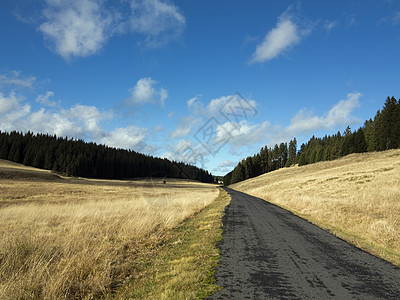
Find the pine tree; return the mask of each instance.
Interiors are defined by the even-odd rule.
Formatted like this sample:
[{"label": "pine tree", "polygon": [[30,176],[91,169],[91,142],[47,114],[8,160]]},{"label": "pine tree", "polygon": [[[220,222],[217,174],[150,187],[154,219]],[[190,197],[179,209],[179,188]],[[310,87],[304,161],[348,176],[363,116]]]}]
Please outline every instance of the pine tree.
[{"label": "pine tree", "polygon": [[354,147],[353,152],[356,153],[362,153],[367,151],[367,147],[368,147],[365,137],[363,128],[359,128],[354,134],[354,140],[353,138]]},{"label": "pine tree", "polygon": [[396,130],[398,116],[396,116],[397,106],[398,105],[397,100],[393,97],[387,97],[382,112],[378,111],[374,121],[375,123],[375,131],[374,133],[376,148],[379,151],[397,148],[398,144],[398,133],[394,131]]},{"label": "pine tree", "polygon": [[374,123],[372,119],[370,117],[370,119],[365,121],[364,126],[364,132],[365,140],[367,144],[367,151],[375,151],[374,134]]},{"label": "pine tree", "polygon": [[279,147],[279,152],[278,156],[279,164],[279,168],[283,168],[286,164],[288,157],[288,150],[287,143],[281,143]]},{"label": "pine tree", "polygon": [[260,155],[261,163],[262,173],[270,172],[269,171],[269,163],[268,165],[269,157],[269,151],[266,145],[264,148],[261,148]]},{"label": "pine tree", "polygon": [[254,177],[253,170],[253,163],[251,157],[247,157],[243,164],[244,168],[244,179],[248,179]]},{"label": "pine tree", "polygon": [[400,148],[400,97],[396,103],[396,106],[394,110],[393,130],[393,138],[394,142],[393,147],[396,148]]},{"label": "pine tree", "polygon": [[244,172],[244,168],[241,162],[239,162],[239,163],[235,168],[232,173],[231,184],[239,182],[244,180],[245,179]]},{"label": "pine tree", "polygon": [[224,186],[227,186],[231,184],[232,175],[232,171],[230,172],[223,177],[223,182]]},{"label": "pine tree", "polygon": [[289,142],[288,156],[289,154],[288,160],[286,164],[286,166],[289,166],[295,164],[296,160],[297,148],[297,141],[295,137],[294,139]]},{"label": "pine tree", "polygon": [[263,174],[263,172],[261,164],[261,158],[260,154],[257,154],[252,157],[253,170],[253,174],[254,176],[258,176],[262,174]]}]

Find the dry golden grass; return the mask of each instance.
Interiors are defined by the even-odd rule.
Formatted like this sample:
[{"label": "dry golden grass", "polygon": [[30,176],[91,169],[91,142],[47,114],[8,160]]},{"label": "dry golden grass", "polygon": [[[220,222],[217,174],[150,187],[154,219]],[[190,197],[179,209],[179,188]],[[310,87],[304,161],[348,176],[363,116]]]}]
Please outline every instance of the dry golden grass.
[{"label": "dry golden grass", "polygon": [[0,253],[0,299],[65,299],[98,297],[108,295],[118,289],[133,276],[137,276],[136,263],[153,254],[167,233],[183,221],[208,205],[217,197],[218,191],[214,185],[185,181],[167,180],[167,184],[147,180],[131,181],[111,181],[62,178],[48,172],[24,167],[0,160]]},{"label": "dry golden grass", "polygon": [[146,273],[135,278],[115,295],[115,299],[172,299],[176,300],[185,299],[197,299],[210,296],[222,288],[216,284],[214,276],[215,267],[218,263],[219,254],[219,250],[216,246],[216,242],[222,239],[222,218],[224,214],[224,208],[230,201],[230,197],[224,190],[220,189],[220,195],[215,201],[193,217],[187,220],[169,232],[166,238],[163,246],[151,260],[143,262]]},{"label": "dry golden grass", "polygon": [[282,169],[242,182],[232,185],[232,188],[251,194],[286,208],[362,248],[395,264],[400,266],[400,150],[391,150],[383,152],[359,154],[353,154],[335,161],[325,162],[299,167],[294,167]]}]

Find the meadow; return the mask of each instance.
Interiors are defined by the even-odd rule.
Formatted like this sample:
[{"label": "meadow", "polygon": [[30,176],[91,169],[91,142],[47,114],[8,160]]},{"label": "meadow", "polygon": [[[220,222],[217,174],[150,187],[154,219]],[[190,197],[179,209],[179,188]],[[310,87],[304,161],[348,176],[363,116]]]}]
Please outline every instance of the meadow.
[{"label": "meadow", "polygon": [[165,185],[162,179],[147,179],[131,181],[119,181],[93,180],[81,178],[68,178],[46,171],[36,169],[0,160],[0,253],[0,299],[86,299],[102,297],[109,297],[136,278],[144,277],[147,269],[140,267],[150,257],[156,257],[159,250],[175,228],[211,204],[218,196],[219,192],[215,185],[189,181],[167,179]]},{"label": "meadow", "polygon": [[266,200],[285,208],[363,249],[371,253],[400,266],[400,150],[389,150],[389,151],[358,154],[352,154],[337,160],[317,163],[300,167],[296,166],[282,169],[231,185],[235,189]]}]

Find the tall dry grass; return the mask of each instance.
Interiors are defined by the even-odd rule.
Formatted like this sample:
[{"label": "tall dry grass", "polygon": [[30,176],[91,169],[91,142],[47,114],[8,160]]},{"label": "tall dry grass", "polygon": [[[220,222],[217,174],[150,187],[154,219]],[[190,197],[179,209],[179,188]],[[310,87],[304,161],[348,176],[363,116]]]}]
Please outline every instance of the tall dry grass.
[{"label": "tall dry grass", "polygon": [[336,161],[324,162],[300,167],[284,168],[231,186],[236,189],[248,193],[284,207],[321,226],[330,230],[339,236],[353,243],[362,248],[394,263],[400,266],[400,150],[392,150],[383,152],[359,154],[352,154]]},{"label": "tall dry grass", "polygon": [[30,299],[34,298],[49,299],[86,299],[108,295],[121,286],[132,276],[144,270],[136,270],[135,263],[146,259],[154,254],[163,237],[171,229],[212,202],[218,195],[217,189],[211,185],[189,182],[174,181],[164,184],[146,181],[128,182],[92,181],[81,179],[67,179],[51,182],[19,178],[18,180],[0,179],[0,299]]}]

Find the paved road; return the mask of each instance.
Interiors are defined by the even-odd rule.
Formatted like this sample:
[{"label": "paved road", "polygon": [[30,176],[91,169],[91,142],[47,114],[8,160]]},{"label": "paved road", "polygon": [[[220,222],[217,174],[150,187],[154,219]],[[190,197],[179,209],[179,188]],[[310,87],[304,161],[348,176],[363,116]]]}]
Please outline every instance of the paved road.
[{"label": "paved road", "polygon": [[231,204],[227,208],[223,222],[224,226],[224,237],[219,246],[221,253],[220,264],[217,268],[216,273],[217,283],[225,288],[214,295],[210,299],[400,299],[400,269],[353,246],[298,217],[261,199],[231,189],[225,188],[232,196]]}]

